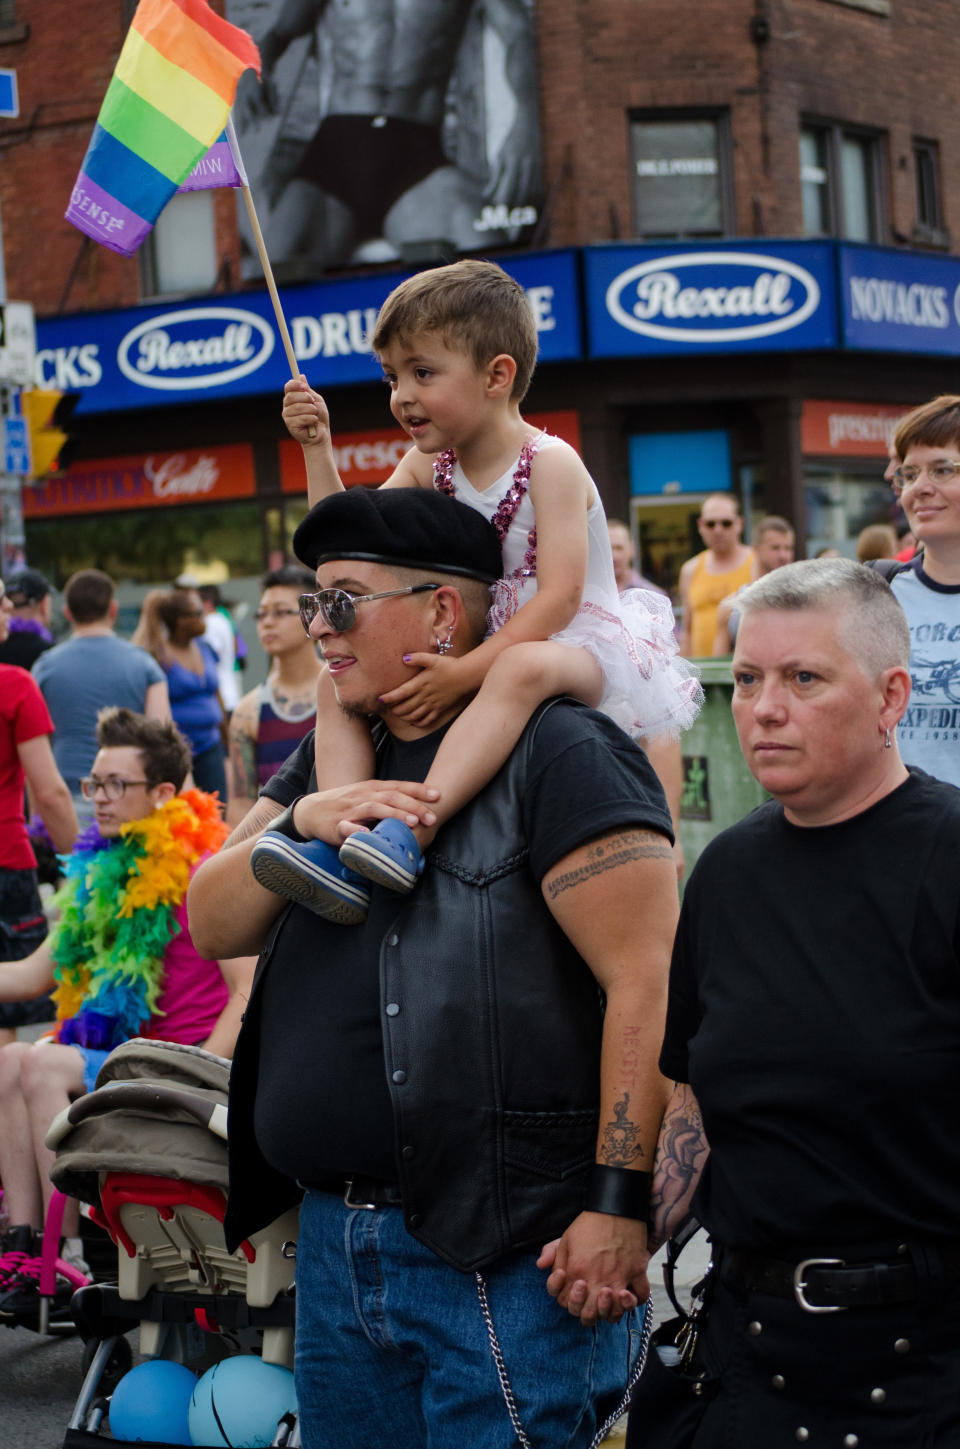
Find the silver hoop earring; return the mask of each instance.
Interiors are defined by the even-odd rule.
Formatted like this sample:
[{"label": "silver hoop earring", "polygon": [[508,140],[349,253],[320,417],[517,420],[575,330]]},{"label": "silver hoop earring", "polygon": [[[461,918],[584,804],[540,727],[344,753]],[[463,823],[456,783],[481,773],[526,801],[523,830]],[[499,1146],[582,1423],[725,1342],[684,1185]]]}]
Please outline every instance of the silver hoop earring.
[{"label": "silver hoop earring", "polygon": [[892,743],[890,731],[888,728],[885,732],[885,737],[884,748],[888,749],[892,748]]},{"label": "silver hoop earring", "polygon": [[448,654],[452,648],[452,639],[449,633],[444,640],[439,638],[436,641],[436,647],[438,655],[442,656]]}]

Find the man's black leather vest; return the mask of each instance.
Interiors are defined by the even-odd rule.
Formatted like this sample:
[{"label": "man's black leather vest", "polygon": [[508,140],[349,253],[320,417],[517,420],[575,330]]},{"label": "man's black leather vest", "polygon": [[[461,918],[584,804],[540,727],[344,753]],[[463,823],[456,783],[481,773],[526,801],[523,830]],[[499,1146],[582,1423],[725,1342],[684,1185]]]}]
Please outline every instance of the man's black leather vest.
[{"label": "man's black leather vest", "polygon": [[[597,1135],[602,997],[594,977],[550,915],[529,865],[520,808],[541,709],[497,778],[439,833],[420,885],[402,901],[380,947],[381,1018],[405,1222],[411,1233],[455,1268],[472,1271],[519,1247],[538,1247],[564,1230],[583,1206]],[[231,1193],[226,1229],[232,1242],[265,1225],[296,1198],[295,1186],[262,1160],[252,1129],[260,1030],[258,990],[254,987],[234,1061],[230,1103]],[[270,942],[258,972],[284,970]],[[569,702],[551,702],[545,708],[571,708]]]}]

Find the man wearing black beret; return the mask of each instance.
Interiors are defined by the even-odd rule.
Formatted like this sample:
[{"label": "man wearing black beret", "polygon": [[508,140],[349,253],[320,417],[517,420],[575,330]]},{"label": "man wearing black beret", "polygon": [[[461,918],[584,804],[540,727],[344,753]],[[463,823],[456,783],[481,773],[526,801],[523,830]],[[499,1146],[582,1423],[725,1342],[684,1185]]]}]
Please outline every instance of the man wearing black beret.
[{"label": "man wearing black beret", "polygon": [[223,850],[200,868],[190,890],[190,926],[199,950],[218,956],[263,952],[231,1072],[229,1241],[234,1246],[303,1196],[297,1252],[297,1393],[305,1448],[459,1449],[464,1442],[500,1449],[522,1442],[585,1449],[620,1400],[626,1381],[629,1317],[648,1295],[646,1229],[650,1169],[668,1086],[657,1070],[677,898],[669,811],[647,758],[608,718],[565,698],[541,706],[495,780],[438,832],[417,891],[401,898],[375,885],[362,923],[344,929],[262,887],[250,872],[250,858],[266,827],[279,839],[339,843],[356,825],[390,817],[430,824],[430,801],[421,782],[457,709],[430,731],[395,716],[381,699],[411,676],[403,657],[447,643],[460,656],[483,640],[490,583],[501,570],[497,537],[479,513],[427,491],[354,489],[319,502],[295,535],[297,555],[316,569],[318,593],[302,600],[304,617],[328,664],[342,709],[377,717],[377,779],[317,793],[311,737],[291,756]]}]

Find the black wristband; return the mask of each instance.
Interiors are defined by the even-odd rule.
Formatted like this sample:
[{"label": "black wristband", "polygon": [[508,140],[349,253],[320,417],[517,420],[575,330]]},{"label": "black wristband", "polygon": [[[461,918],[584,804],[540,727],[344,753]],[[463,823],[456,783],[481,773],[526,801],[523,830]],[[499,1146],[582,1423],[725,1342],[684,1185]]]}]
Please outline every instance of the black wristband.
[{"label": "black wristband", "polygon": [[612,1166],[595,1164],[591,1171],[585,1210],[646,1221],[649,1211],[652,1180],[652,1173]]},{"label": "black wristband", "polygon": [[304,796],[298,797],[273,820],[266,826],[270,830],[279,833],[294,842],[303,843],[311,838],[299,833],[294,824],[293,815],[295,807]]}]

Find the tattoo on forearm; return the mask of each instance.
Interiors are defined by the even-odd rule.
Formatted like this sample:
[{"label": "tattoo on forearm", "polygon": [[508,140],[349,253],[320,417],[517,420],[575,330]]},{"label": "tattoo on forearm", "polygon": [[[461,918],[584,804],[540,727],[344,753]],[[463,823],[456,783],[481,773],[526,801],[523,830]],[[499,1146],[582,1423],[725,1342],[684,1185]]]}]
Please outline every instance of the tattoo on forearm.
[{"label": "tattoo on forearm", "polygon": [[623,1167],[634,1165],[645,1154],[639,1141],[640,1129],[627,1115],[630,1101],[629,1093],[625,1093],[622,1099],[614,1104],[614,1119],[603,1126],[598,1154],[600,1162],[605,1165]]},{"label": "tattoo on forearm", "polygon": [[282,813],[282,807],[272,800],[264,799],[257,803],[228,837],[221,849],[226,849],[238,844],[263,830],[274,819]]},{"label": "tattoo on forearm", "polygon": [[639,1026],[627,1024],[624,1028],[620,1052],[619,1077],[625,1089],[637,1086],[649,1051],[649,1046],[646,1042],[646,1035]]},{"label": "tattoo on forearm", "polygon": [[651,1242],[662,1243],[675,1232],[689,1214],[691,1200],[709,1153],[709,1149],[698,1104],[690,1088],[684,1087],[664,1116],[657,1149],[651,1196],[650,1220],[652,1227]]},{"label": "tattoo on forearm", "polygon": [[245,731],[231,730],[230,760],[233,777],[233,790],[235,795],[240,795],[252,799],[256,798],[259,782],[258,778],[256,740]]},{"label": "tattoo on forearm", "polygon": [[548,899],[553,900],[565,891],[614,868],[642,859],[658,859],[673,860],[673,850],[665,837],[653,831],[634,831],[620,834],[588,848],[586,863],[550,881],[546,888]]}]

